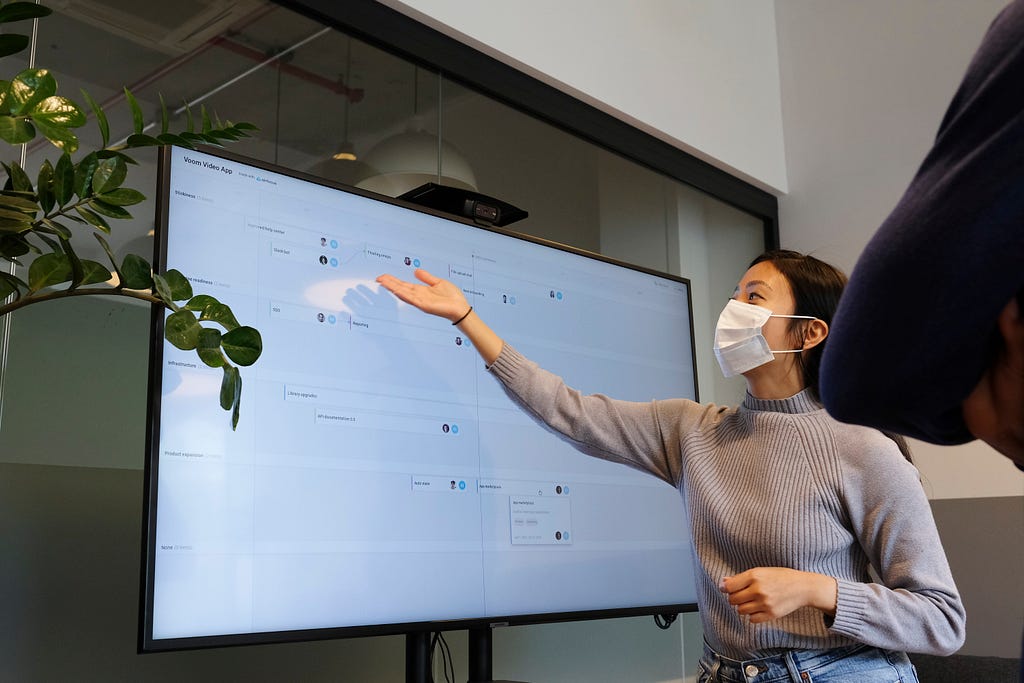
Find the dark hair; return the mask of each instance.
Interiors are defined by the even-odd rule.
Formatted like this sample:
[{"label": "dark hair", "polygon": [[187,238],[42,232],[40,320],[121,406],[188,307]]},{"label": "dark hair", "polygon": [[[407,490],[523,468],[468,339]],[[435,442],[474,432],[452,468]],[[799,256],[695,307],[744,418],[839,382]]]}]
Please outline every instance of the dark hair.
[{"label": "dark hair", "polygon": [[[848,279],[842,271],[815,257],[788,250],[771,250],[760,255],[750,263],[750,267],[763,262],[769,262],[785,277],[790,286],[795,302],[794,315],[812,316],[824,322],[831,328],[833,317]],[[806,387],[816,401],[820,403],[820,364],[828,336],[821,343],[796,355],[796,363]],[[799,319],[791,319],[789,329],[795,344],[801,344],[804,330],[810,321]],[[905,439],[894,433],[882,432],[897,444],[902,455],[912,463],[910,451]]]}]

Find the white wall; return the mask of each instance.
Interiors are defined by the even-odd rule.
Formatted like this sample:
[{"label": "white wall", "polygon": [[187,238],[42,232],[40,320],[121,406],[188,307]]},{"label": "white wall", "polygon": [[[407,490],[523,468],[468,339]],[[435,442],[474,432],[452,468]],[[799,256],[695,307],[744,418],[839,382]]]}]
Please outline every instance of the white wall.
[{"label": "white wall", "polygon": [[569,94],[766,189],[786,191],[787,183],[783,146],[773,8],[770,2],[683,0],[518,0],[506,2],[467,2],[463,0],[381,0],[385,4],[409,16]]},{"label": "white wall", "polygon": [[[849,272],[861,250],[903,192],[931,144],[944,111],[989,23],[1005,4],[1005,0],[902,0],[896,4],[887,0],[816,0],[775,0],[787,164],[791,192],[780,198],[780,230],[783,247],[812,252]],[[944,448],[914,442],[915,456],[932,499],[1018,496],[1024,493],[1024,482],[1010,462],[979,442],[960,447]]]}]

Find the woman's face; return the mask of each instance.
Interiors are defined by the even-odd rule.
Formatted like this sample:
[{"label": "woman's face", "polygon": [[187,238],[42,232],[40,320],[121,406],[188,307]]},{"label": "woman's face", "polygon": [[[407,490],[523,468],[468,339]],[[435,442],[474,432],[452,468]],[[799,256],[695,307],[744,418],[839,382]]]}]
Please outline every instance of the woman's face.
[{"label": "woman's face", "polygon": [[[795,313],[795,300],[789,282],[771,262],[761,262],[749,268],[740,279],[732,298],[742,302],[763,307],[774,313],[791,315]],[[793,347],[787,331],[791,319],[773,317],[763,326],[763,334],[771,350],[787,350]]]}]

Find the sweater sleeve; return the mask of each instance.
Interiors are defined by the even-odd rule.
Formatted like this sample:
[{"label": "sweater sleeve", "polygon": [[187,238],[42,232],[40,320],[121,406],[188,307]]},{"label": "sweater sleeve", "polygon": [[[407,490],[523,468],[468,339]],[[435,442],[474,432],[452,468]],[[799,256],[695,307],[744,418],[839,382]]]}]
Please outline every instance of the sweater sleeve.
[{"label": "sweater sleeve", "polygon": [[559,376],[542,369],[506,343],[499,356],[489,369],[502,384],[510,399],[542,425],[566,440],[583,453],[604,459],[625,464],[650,473],[674,486],[678,486],[681,469],[683,435],[715,412],[714,408],[683,399],[675,399],[642,403],[616,400],[600,394],[585,395],[567,386]]},{"label": "sweater sleeve", "polygon": [[907,190],[860,255],[836,313],[821,364],[821,393],[826,408],[837,419],[899,432],[934,443],[961,443],[973,439],[963,421],[961,404],[989,365],[997,338],[996,317],[1024,284],[1024,86],[1024,0],[1018,0],[1006,7],[990,28],[949,107],[933,145]]},{"label": "sweater sleeve", "polygon": [[965,637],[965,611],[955,584],[916,468],[904,459],[890,439],[875,431],[846,425],[836,436],[842,465],[842,494],[852,528],[880,581],[872,584],[839,579],[837,609],[831,630],[859,641],[883,648],[949,656],[961,647]]}]

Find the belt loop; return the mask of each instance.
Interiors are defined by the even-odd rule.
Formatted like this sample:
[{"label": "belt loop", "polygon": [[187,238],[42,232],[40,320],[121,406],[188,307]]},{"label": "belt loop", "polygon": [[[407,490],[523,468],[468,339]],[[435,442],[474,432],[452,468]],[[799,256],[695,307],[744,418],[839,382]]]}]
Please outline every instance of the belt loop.
[{"label": "belt loop", "polygon": [[784,654],[783,658],[791,680],[794,683],[805,683],[800,674],[797,663],[792,651],[788,651]]},{"label": "belt loop", "polygon": [[718,674],[721,666],[721,659],[716,653],[713,657],[713,663],[710,671],[711,683],[721,683],[721,681]]}]

